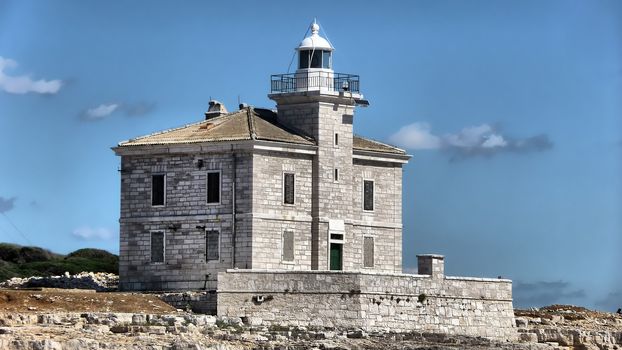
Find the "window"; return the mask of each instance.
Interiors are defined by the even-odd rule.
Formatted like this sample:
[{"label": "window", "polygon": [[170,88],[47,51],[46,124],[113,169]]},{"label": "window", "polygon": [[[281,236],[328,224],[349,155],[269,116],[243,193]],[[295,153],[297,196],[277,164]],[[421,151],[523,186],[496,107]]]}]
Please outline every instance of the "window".
[{"label": "window", "polygon": [[372,180],[364,180],[363,183],[363,209],[366,211],[373,211],[374,209],[374,181]]},{"label": "window", "polygon": [[220,171],[209,171],[207,174],[207,204],[219,204],[220,200],[221,184]]},{"label": "window", "polygon": [[299,52],[299,69],[302,69],[309,68],[309,51],[305,50]]},{"label": "window", "polygon": [[322,68],[330,69],[331,67],[331,52],[329,51],[322,51],[322,57],[323,55],[322,64]]},{"label": "window", "polygon": [[339,181],[339,169],[335,168],[334,171],[334,180],[335,182]]},{"label": "window", "polygon": [[374,267],[374,238],[372,237],[364,237],[363,256],[363,267],[369,268],[370,267]]},{"label": "window", "polygon": [[210,230],[206,230],[206,261],[213,260],[218,260],[219,258],[220,247],[219,232],[220,231],[212,229]]},{"label": "window", "polygon": [[335,133],[334,144],[336,147],[339,143],[339,134],[337,133]]},{"label": "window", "polygon": [[294,260],[294,232],[290,230],[287,230],[283,232],[283,234],[282,261],[287,262],[293,262]]},{"label": "window", "polygon": [[165,249],[165,235],[163,231],[152,231],[150,240],[151,256],[151,263],[164,263]]},{"label": "window", "polygon": [[299,69],[316,68],[323,68],[330,69],[332,65],[331,64],[331,52],[326,50],[301,50],[299,53]]},{"label": "window", "polygon": [[314,51],[310,51],[311,55],[311,61],[310,68],[321,68],[322,52],[323,51],[317,50],[312,50]]},{"label": "window", "polygon": [[295,202],[295,177],[294,173],[284,173],[283,178],[283,203],[293,205]]},{"label": "window", "polygon": [[165,206],[165,200],[166,186],[165,182],[166,176],[163,174],[156,175],[152,175],[152,194],[151,196],[152,206]]}]

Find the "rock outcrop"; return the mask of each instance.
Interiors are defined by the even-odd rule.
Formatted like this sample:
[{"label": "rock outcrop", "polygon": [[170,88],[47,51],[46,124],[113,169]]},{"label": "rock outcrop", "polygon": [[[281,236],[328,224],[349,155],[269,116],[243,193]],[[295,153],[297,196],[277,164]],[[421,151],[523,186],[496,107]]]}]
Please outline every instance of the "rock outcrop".
[{"label": "rock outcrop", "polygon": [[622,315],[593,311],[580,307],[565,305],[552,305],[541,309],[515,310],[515,319],[519,334],[519,339],[523,342],[533,342],[557,345],[563,348],[585,350],[599,349],[603,350],[622,349]]}]

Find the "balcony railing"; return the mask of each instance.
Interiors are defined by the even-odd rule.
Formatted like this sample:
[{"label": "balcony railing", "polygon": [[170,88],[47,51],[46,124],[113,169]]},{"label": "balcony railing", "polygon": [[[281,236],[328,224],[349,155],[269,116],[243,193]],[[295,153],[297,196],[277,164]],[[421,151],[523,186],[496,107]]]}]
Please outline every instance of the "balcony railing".
[{"label": "balcony railing", "polygon": [[316,72],[307,72],[271,75],[271,93],[285,93],[303,91],[349,91],[359,93],[360,80],[358,75],[320,71]]}]

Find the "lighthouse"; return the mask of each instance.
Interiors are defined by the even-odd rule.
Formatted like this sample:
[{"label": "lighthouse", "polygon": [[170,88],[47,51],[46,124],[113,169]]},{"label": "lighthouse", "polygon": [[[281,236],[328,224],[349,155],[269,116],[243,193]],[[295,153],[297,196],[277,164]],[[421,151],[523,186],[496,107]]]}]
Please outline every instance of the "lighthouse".
[{"label": "lighthouse", "polygon": [[353,123],[356,106],[365,103],[359,89],[359,75],[335,73],[333,69],[333,56],[334,48],[329,41],[320,35],[320,26],[314,21],[310,26],[310,36],[304,38],[296,48],[298,59],[297,69],[295,73],[272,75],[270,99],[276,102],[278,122],[299,133],[304,134],[315,140],[318,149],[313,161],[313,177],[311,219],[312,217],[312,232],[311,261],[312,269],[324,269],[337,270],[350,269],[355,266],[353,246],[347,243],[354,241],[352,196],[353,180]]}]

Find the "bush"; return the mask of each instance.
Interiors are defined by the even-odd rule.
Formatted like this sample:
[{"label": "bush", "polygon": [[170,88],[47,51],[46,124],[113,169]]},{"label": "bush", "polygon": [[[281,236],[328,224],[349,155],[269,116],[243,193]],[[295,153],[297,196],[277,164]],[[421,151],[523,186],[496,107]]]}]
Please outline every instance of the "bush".
[{"label": "bush", "polygon": [[62,257],[62,255],[52,253],[48,250],[37,247],[23,247],[18,245],[6,243],[0,243],[0,259],[4,261],[15,263],[25,263],[37,261],[46,261],[57,258]]},{"label": "bush", "polygon": [[0,243],[0,281],[15,277],[45,276],[56,275],[61,275],[67,272],[74,274],[85,271],[96,272],[118,273],[118,256],[104,250],[87,248],[77,250],[65,256],[53,253],[48,250],[37,247],[22,247],[18,245],[5,243]]}]

